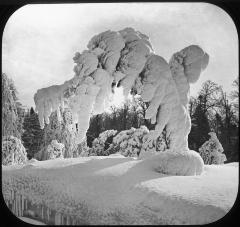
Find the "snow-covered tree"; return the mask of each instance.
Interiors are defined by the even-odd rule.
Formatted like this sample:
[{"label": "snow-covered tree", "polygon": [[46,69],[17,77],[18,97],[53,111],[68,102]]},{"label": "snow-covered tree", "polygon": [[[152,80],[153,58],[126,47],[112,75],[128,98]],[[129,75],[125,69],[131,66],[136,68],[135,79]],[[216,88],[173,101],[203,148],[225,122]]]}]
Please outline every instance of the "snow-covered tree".
[{"label": "snow-covered tree", "polygon": [[137,157],[141,151],[144,140],[143,137],[149,133],[149,131],[146,126],[141,126],[141,127],[137,129],[132,127],[131,129],[122,131],[113,138],[113,145],[109,147],[109,151],[110,149],[112,154],[113,152],[112,151],[119,152],[123,155],[126,156],[130,156]]},{"label": "snow-covered tree", "polygon": [[60,143],[57,142],[57,140],[53,140],[49,146],[48,144],[47,153],[47,159],[63,158],[64,146],[64,144]]},{"label": "snow-covered tree", "polygon": [[80,152],[78,150],[81,145],[76,143],[76,135],[77,133],[75,129],[76,129],[76,125],[73,125],[71,112],[67,108],[65,109],[61,109],[60,111],[61,123],[57,118],[57,111],[53,112],[50,117],[49,121],[50,121],[48,125],[45,124],[43,136],[43,140],[44,142],[41,147],[41,150],[45,151],[52,140],[56,140],[65,145],[65,150],[64,157],[67,158],[76,156],[76,154]]},{"label": "snow-covered tree", "polygon": [[234,112],[235,110],[236,120],[239,125],[239,75],[233,82],[232,87],[233,85],[234,89],[231,93],[230,96],[231,94],[231,98],[233,102]]},{"label": "snow-covered tree", "polygon": [[92,144],[92,148],[88,151],[90,152],[89,155],[95,155],[99,156],[103,155],[107,155],[110,153],[106,152],[106,151],[111,143],[111,141],[116,134],[117,132],[117,130],[107,130],[99,134],[99,137],[94,139],[93,143]]},{"label": "snow-covered tree", "polygon": [[21,136],[21,123],[19,119],[18,113],[17,96],[17,91],[13,81],[5,74],[3,72],[2,77],[2,136],[14,136],[18,138],[22,137]]},{"label": "snow-covered tree", "polygon": [[161,135],[157,138],[156,145],[156,151],[158,152],[162,152],[169,148],[169,138],[166,137],[166,131],[164,130]]},{"label": "snow-covered tree", "polygon": [[224,153],[223,155],[223,148],[216,135],[214,132],[210,132],[209,135],[210,135],[210,139],[203,144],[199,149],[199,152],[204,161],[205,164],[223,164],[225,160],[226,162],[226,157]]},{"label": "snow-covered tree", "polygon": [[87,140],[86,138],[82,141],[84,142],[82,142],[78,145],[78,149],[73,153],[73,157],[80,157],[78,156],[84,157],[89,156],[90,150],[90,149],[87,144]]},{"label": "snow-covered tree", "polygon": [[87,145],[87,141],[85,138],[81,143],[77,145],[77,149],[73,150],[72,155],[72,157],[76,158],[74,157],[84,156],[88,156],[83,154],[89,153],[89,147]]},{"label": "snow-covered tree", "polygon": [[50,144],[48,146],[46,150],[40,150],[35,156],[36,159],[41,160],[46,160],[58,158],[63,158],[64,156],[64,151],[65,147],[64,144],[60,143],[59,144],[57,140],[52,140]]},{"label": "snow-covered tree", "polygon": [[3,137],[2,148],[2,164],[5,165],[20,164],[24,164],[27,160],[27,154],[24,147],[21,142],[21,140],[13,136],[5,136]]},{"label": "snow-covered tree", "polygon": [[169,148],[167,144],[166,138],[166,133],[164,130],[163,133],[156,139],[155,140],[154,134],[154,130],[150,130],[149,133],[145,134],[142,141],[143,141],[139,156],[141,158],[150,153],[163,152]]}]

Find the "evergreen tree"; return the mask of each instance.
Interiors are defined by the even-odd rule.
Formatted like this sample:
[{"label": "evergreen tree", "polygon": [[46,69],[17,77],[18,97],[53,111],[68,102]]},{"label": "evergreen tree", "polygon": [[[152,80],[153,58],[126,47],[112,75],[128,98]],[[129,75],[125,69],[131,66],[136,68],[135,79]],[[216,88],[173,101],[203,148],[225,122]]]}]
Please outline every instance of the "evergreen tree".
[{"label": "evergreen tree", "polygon": [[32,106],[28,114],[25,116],[23,124],[23,129],[24,131],[22,137],[23,143],[28,155],[28,158],[32,158],[40,149],[40,147],[43,141],[43,131],[40,127],[39,121],[38,118],[38,114],[34,112],[34,108],[33,110]]},{"label": "evergreen tree", "polygon": [[17,105],[16,103],[17,99],[17,93],[16,89],[12,80],[8,78],[6,74],[3,73],[2,76],[2,136],[14,136],[18,138],[22,137],[21,136],[21,123],[19,120]]},{"label": "evergreen tree", "polygon": [[92,116],[90,120],[89,128],[86,134],[87,138],[87,145],[90,147],[92,147],[92,143],[95,138],[97,138],[102,131],[101,128],[102,128],[101,126],[101,122],[103,125],[105,121],[106,121],[103,116],[103,114],[97,114],[99,115]]},{"label": "evergreen tree", "polygon": [[195,111],[192,117],[192,126],[191,131],[189,135],[189,145],[190,149],[194,149],[195,150],[199,148],[208,138],[208,133],[210,130],[209,122],[207,116],[205,109],[205,102],[204,104],[202,98],[201,94],[198,98],[198,103]]}]

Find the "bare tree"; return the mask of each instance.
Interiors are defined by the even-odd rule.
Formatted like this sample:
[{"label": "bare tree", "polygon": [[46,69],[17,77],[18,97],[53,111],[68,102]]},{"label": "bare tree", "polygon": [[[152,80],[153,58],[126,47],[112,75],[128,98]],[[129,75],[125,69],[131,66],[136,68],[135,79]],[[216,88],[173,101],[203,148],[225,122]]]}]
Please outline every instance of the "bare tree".
[{"label": "bare tree", "polygon": [[221,96],[222,87],[218,85],[210,80],[207,80],[207,81],[203,83],[202,88],[199,93],[199,97],[197,98],[201,99],[203,113],[207,113],[208,115],[208,111],[210,111],[214,109],[218,106],[219,100],[220,94]]}]

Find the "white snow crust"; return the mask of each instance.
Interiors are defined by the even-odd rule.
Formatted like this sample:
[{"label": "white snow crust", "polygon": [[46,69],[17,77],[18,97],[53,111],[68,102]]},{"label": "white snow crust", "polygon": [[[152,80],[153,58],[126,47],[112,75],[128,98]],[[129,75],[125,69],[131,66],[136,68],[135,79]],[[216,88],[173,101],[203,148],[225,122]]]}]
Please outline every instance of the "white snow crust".
[{"label": "white snow crust", "polygon": [[204,165],[203,175],[193,176],[174,176],[156,172],[154,168],[153,161],[159,162],[159,160],[149,158],[142,160],[129,157],[125,157],[119,154],[115,154],[110,156],[97,156],[50,160],[33,162],[23,165],[2,166],[2,170],[3,194],[6,201],[11,198],[11,189],[16,191],[35,204],[43,204],[49,208],[65,214],[80,217],[88,224],[205,224],[213,222],[225,216],[232,207],[236,199],[238,186],[238,163],[231,163],[223,165]]}]

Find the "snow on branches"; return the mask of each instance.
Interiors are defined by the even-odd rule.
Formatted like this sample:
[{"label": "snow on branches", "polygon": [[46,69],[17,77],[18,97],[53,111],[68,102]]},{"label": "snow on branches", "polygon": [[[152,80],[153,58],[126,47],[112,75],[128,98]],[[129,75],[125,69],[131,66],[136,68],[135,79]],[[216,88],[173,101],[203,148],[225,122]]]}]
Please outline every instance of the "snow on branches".
[{"label": "snow on branches", "polygon": [[60,143],[59,144],[57,140],[52,140],[50,144],[45,148],[41,149],[38,153],[35,154],[34,158],[36,158],[38,160],[46,160],[58,158],[63,158],[64,156],[64,151],[65,147],[64,144]]},{"label": "snow on branches", "polygon": [[21,140],[13,136],[5,136],[4,138],[3,136],[2,149],[2,164],[5,165],[20,164],[24,164],[27,160],[27,154],[23,145],[22,144]]},{"label": "snow on branches", "polygon": [[164,151],[168,148],[167,147],[166,143],[162,135],[156,139],[153,138],[152,135],[154,132],[153,130],[149,131],[146,126],[141,126],[141,127],[137,129],[132,127],[131,129],[122,131],[113,138],[113,143],[110,145],[109,150],[113,150],[116,152],[120,152],[122,155],[127,156],[135,157],[142,156],[143,153],[147,153]]},{"label": "snow on branches", "polygon": [[80,156],[99,156],[103,155],[103,156],[112,154],[118,152],[127,157],[138,157],[141,152],[150,153],[148,152],[153,152],[166,151],[167,147],[165,139],[162,135],[155,140],[150,139],[153,131],[149,131],[146,126],[142,126],[137,129],[133,127],[131,129],[122,131],[118,133],[116,130],[107,130],[99,134],[99,137],[94,139],[92,144],[92,148],[89,149],[88,154],[84,153]]},{"label": "snow on branches", "polygon": [[209,132],[211,133],[207,133],[210,135],[210,139],[203,144],[199,149],[199,152],[204,161],[205,164],[225,164],[223,163],[227,160],[225,154],[223,154],[223,148],[216,135],[214,132]]},{"label": "snow on branches", "polygon": [[99,137],[94,139],[92,143],[92,147],[93,148],[89,149],[89,155],[93,156],[94,155],[108,155],[108,153],[104,151],[108,150],[105,148],[108,147],[109,147],[110,143],[108,141],[109,139],[114,137],[116,135],[117,131],[118,130],[107,130],[99,134]]},{"label": "snow on branches", "polygon": [[47,150],[47,161],[48,159],[63,158],[64,146],[64,144],[60,143],[59,144],[57,140],[52,140],[51,144],[48,145]]},{"label": "snow on branches", "polygon": [[149,133],[149,131],[146,126],[141,126],[140,128],[136,129],[132,127],[131,129],[122,131],[115,137],[113,139],[114,149],[117,149],[122,155],[126,156],[137,157],[139,154],[141,150],[143,142],[143,137]]}]

